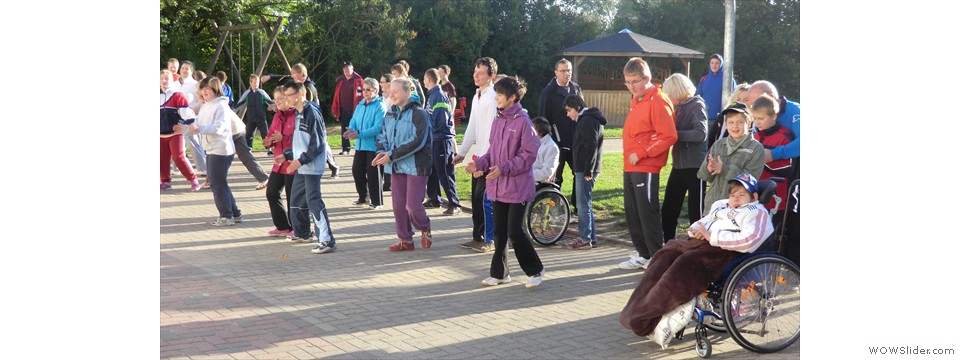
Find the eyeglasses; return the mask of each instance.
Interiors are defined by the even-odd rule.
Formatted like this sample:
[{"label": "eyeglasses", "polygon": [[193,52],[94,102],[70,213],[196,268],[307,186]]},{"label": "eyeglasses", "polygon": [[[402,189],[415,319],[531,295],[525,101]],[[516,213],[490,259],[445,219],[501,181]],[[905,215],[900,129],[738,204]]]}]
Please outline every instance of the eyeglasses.
[{"label": "eyeglasses", "polygon": [[362,91],[365,92],[374,92],[377,90],[370,88],[363,88]]},{"label": "eyeglasses", "polygon": [[641,81],[624,82],[624,84],[625,86],[630,87],[637,86],[643,82],[643,80],[639,80]]}]

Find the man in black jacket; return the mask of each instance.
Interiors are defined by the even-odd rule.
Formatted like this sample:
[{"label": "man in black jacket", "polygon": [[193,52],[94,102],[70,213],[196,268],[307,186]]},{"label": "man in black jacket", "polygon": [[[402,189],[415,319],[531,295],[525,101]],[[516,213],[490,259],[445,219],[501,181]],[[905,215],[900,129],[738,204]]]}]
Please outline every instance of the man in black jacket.
[{"label": "man in black jacket", "polygon": [[[563,179],[564,163],[568,164],[572,172],[573,164],[573,157],[571,151],[576,123],[568,118],[564,109],[564,100],[568,95],[575,94],[583,98],[582,92],[579,85],[572,81],[572,63],[566,59],[561,59],[555,65],[555,73],[556,77],[549,82],[540,93],[539,104],[539,115],[548,119],[554,129],[552,136],[560,149],[559,156],[559,165],[556,172],[555,181],[556,185],[562,185]],[[575,204],[576,194],[575,185],[569,199],[573,205],[573,214],[577,214],[577,208]]]}]

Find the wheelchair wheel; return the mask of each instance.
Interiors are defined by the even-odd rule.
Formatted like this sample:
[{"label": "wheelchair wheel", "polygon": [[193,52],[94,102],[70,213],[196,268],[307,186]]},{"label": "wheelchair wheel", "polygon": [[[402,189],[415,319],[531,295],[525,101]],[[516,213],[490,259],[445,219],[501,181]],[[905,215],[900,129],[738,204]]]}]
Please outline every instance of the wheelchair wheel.
[{"label": "wheelchair wheel", "polygon": [[569,225],[570,212],[569,205],[566,198],[559,192],[553,189],[543,189],[537,192],[533,200],[526,206],[524,217],[526,225],[526,231],[530,239],[541,245],[546,246],[553,245],[563,237]]},{"label": "wheelchair wheel", "polygon": [[724,286],[722,312],[725,324],[732,338],[743,347],[753,352],[764,353],[776,352],[789,346],[800,337],[800,275],[798,267],[782,256],[766,255],[749,259],[737,267],[732,273]]},{"label": "wheelchair wheel", "polygon": [[709,358],[712,354],[712,346],[707,336],[705,327],[698,326],[695,331],[696,333],[696,343],[695,347],[697,355],[702,358]]}]

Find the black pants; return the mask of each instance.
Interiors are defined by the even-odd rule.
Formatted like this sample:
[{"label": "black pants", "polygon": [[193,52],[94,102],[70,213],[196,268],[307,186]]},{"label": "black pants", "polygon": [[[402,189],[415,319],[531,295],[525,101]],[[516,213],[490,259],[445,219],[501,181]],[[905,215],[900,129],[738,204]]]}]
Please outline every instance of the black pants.
[{"label": "black pants", "polygon": [[630,237],[640,256],[649,259],[663,246],[663,231],[660,223],[659,188],[659,174],[635,172],[624,172],[624,209]]},{"label": "black pants", "polygon": [[701,210],[704,206],[703,202],[703,198],[705,194],[705,183],[697,177],[698,168],[684,169],[679,169],[673,168],[669,176],[665,191],[662,207],[661,222],[663,231],[664,241],[665,242],[676,237],[676,231],[679,216],[682,210],[683,201],[686,193],[689,222],[693,223],[701,218]]},{"label": "black pants", "polygon": [[[562,186],[563,180],[563,174],[565,167],[565,163],[568,165],[572,174],[574,173],[573,169],[573,152],[568,148],[559,148],[559,164],[555,174],[555,178],[554,182],[559,186]],[[572,214],[577,214],[576,193],[576,186],[574,180],[571,194],[567,202],[572,205],[573,210]]]},{"label": "black pants", "polygon": [[491,264],[490,277],[502,279],[509,275],[509,268],[507,264],[507,244],[508,236],[513,246],[515,254],[520,266],[526,275],[531,276],[539,274],[543,271],[543,266],[535,249],[523,231],[523,214],[527,203],[516,204],[493,201],[494,219],[494,236],[495,250]]},{"label": "black pants", "polygon": [[448,202],[450,207],[460,207],[460,200],[457,195],[454,167],[451,161],[453,154],[454,143],[455,138],[432,142],[433,162],[434,166],[433,171],[427,180],[427,199],[433,202],[441,203],[441,195],[440,193],[441,187],[446,194]]},{"label": "black pants", "polygon": [[[341,109],[339,118],[341,133],[342,134],[346,132],[352,118],[354,110],[345,109]],[[342,151],[347,152],[351,150],[351,146],[350,139],[341,138],[342,142]]]},{"label": "black pants", "polygon": [[[253,135],[255,130],[259,130],[261,137],[262,138],[266,136],[268,127],[267,121],[264,119],[254,119],[253,116],[247,116],[244,122],[246,126],[246,130],[245,135],[246,144],[252,147],[253,141]],[[246,115],[250,115],[249,113]]]},{"label": "black pants", "polygon": [[[292,230],[287,214],[287,208],[289,210],[291,189],[294,177],[294,175],[285,175],[278,172],[270,172],[266,190],[266,197],[270,210],[273,222],[276,228],[280,230]],[[285,203],[281,197],[281,191],[285,192],[287,198]]]},{"label": "black pants", "polygon": [[376,167],[371,164],[377,153],[373,151],[359,150],[355,153],[352,169],[352,173],[358,195],[358,201],[363,202],[370,202],[376,206],[383,205],[383,192],[381,182],[383,167]]},{"label": "black pants", "polygon": [[[482,242],[485,231],[484,210],[483,202],[486,186],[485,177],[478,178],[473,178],[471,183],[472,187],[471,198],[472,215],[473,225],[473,241]],[[522,217],[522,213],[518,216]]]}]

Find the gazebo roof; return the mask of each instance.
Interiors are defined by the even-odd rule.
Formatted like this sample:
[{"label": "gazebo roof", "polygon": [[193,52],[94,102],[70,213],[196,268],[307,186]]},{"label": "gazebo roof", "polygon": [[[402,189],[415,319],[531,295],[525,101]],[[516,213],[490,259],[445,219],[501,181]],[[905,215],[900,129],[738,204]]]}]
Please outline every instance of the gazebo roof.
[{"label": "gazebo roof", "polygon": [[616,57],[630,57],[634,56],[651,57],[686,58],[695,58],[700,59],[704,58],[704,53],[679,46],[635,33],[628,29],[624,29],[617,33],[569,47],[560,51],[557,55],[566,56]]}]

